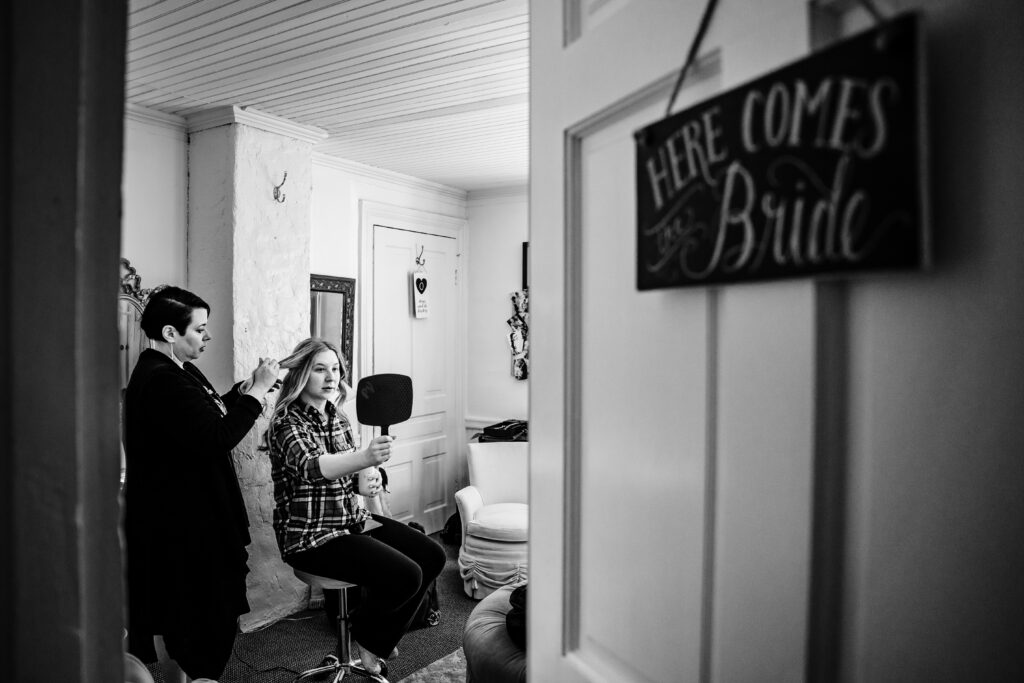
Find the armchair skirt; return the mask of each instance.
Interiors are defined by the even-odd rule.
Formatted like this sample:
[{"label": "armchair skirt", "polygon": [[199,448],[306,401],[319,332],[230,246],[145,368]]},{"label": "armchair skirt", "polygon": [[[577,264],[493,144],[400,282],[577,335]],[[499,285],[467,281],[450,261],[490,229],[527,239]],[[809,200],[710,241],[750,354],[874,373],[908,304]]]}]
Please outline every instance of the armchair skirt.
[{"label": "armchair skirt", "polygon": [[527,581],[528,577],[528,544],[524,542],[515,542],[499,541],[467,534],[459,553],[458,566],[466,594],[475,599],[482,599],[498,588]]}]

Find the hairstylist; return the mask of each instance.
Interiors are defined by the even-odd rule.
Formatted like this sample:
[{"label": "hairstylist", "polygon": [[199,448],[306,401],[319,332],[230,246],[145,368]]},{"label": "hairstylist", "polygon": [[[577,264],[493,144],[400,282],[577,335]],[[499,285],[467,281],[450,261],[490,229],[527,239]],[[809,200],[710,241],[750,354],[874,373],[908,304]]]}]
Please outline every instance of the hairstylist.
[{"label": "hairstylist", "polygon": [[130,378],[125,397],[126,450],[125,531],[129,617],[129,649],[144,661],[154,661],[158,651],[165,670],[182,671],[192,679],[216,679],[221,675],[232,652],[239,616],[249,611],[246,594],[248,519],[229,452],[251,430],[278,378],[278,362],[263,358],[250,377],[221,396],[194,364],[211,338],[207,330],[210,306],[198,296],[178,287],[164,287],[151,294],[140,322],[153,347],[142,352]]}]

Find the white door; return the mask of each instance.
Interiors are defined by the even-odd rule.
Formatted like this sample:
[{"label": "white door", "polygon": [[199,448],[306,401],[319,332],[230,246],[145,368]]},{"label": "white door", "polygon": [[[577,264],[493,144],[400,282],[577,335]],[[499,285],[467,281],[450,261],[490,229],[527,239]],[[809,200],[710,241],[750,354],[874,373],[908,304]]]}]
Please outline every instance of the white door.
[{"label": "white door", "polygon": [[[634,131],[663,117],[677,75],[706,2],[534,0],[530,8],[531,48],[531,388],[529,678],[533,681],[803,681],[808,637],[811,481],[814,440],[819,289],[808,281],[640,292],[636,290]],[[807,4],[801,0],[721,2],[700,53],[699,67],[676,101],[676,111],[807,53]]]},{"label": "white door", "polygon": [[[419,232],[397,224],[387,225],[373,224],[372,229],[372,354],[363,374],[399,373],[412,377],[414,397],[411,419],[389,429],[396,440],[392,457],[387,466],[391,495],[389,500],[392,516],[402,521],[418,521],[430,534],[442,528],[451,509],[453,472],[452,453],[457,451],[456,431],[458,372],[457,368],[458,330],[457,240],[452,236]],[[417,268],[417,257],[422,261],[427,284],[423,292],[427,305],[426,316],[416,317],[413,308],[411,275]]]}]

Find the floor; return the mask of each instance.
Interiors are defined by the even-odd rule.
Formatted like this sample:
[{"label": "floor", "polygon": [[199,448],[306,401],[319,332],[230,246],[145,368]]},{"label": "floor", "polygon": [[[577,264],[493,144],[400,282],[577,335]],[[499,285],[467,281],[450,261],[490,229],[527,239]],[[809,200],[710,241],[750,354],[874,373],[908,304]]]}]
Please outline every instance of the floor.
[{"label": "floor", "polygon": [[[323,608],[299,612],[257,631],[240,634],[236,640],[233,655],[219,683],[291,683],[298,672],[319,665],[324,655],[334,650],[336,638]],[[412,630],[405,635],[399,645],[399,656],[389,663],[388,679],[394,683],[453,653],[461,647],[463,625],[477,602],[464,594],[457,566],[458,545],[444,545],[447,556],[446,566],[437,580],[437,587],[441,617],[439,625]],[[155,665],[149,665],[157,683],[165,683]],[[442,543],[436,533],[433,538]]]}]

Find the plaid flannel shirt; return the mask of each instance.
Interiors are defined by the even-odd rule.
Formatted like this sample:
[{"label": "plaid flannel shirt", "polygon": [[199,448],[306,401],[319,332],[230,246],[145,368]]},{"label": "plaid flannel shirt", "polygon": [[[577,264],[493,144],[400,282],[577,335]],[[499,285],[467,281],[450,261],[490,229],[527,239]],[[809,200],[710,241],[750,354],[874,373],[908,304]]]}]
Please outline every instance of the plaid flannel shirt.
[{"label": "plaid flannel shirt", "polygon": [[355,451],[354,437],[348,418],[329,401],[325,407],[326,415],[298,399],[273,427],[269,439],[275,502],[273,525],[282,557],[319,546],[334,538],[349,533],[347,527],[361,523],[370,516],[356,495],[355,475],[347,475],[336,480],[326,479],[320,469],[319,456],[326,453]]}]

